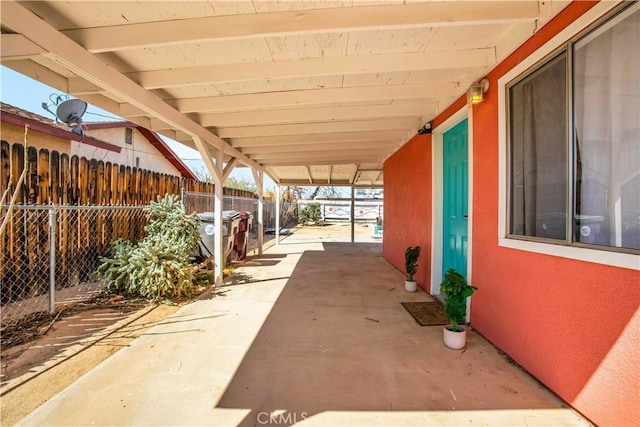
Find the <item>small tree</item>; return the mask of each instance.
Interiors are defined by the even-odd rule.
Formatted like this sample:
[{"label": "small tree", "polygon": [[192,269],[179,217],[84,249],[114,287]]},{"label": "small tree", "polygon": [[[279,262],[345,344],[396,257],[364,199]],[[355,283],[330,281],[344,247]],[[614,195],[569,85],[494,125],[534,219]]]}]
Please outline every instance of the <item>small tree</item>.
[{"label": "small tree", "polygon": [[158,202],[153,202],[145,209],[149,218],[149,223],[145,228],[147,235],[136,246],[125,240],[115,241],[112,246],[113,258],[101,258],[102,263],[97,270],[97,274],[106,284],[105,292],[121,292],[127,294],[138,295],[155,300],[166,298],[189,296],[194,292],[196,267],[191,264],[191,254],[195,251],[200,240],[199,229],[199,221],[196,214],[187,215],[177,195],[167,195],[163,198],[158,197]]}]

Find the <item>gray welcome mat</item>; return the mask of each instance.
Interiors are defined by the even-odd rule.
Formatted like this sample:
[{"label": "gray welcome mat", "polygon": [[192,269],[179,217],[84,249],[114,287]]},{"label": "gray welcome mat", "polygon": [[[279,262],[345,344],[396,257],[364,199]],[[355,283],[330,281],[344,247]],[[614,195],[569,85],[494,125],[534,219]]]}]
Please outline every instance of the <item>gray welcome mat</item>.
[{"label": "gray welcome mat", "polygon": [[445,325],[450,323],[448,318],[444,312],[440,303],[433,301],[427,302],[401,302],[402,306],[409,312],[419,325],[424,326],[428,326]]}]

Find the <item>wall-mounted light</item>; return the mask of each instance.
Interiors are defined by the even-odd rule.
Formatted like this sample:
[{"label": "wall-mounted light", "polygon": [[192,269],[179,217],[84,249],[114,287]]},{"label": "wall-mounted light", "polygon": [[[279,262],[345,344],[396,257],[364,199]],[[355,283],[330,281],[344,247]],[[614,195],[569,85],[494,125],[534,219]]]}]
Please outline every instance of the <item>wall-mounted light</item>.
[{"label": "wall-mounted light", "polygon": [[478,104],[482,102],[484,98],[484,93],[486,93],[489,87],[489,81],[486,77],[482,79],[473,83],[470,87],[468,91],[468,102],[472,104]]},{"label": "wall-mounted light", "polygon": [[430,121],[429,123],[428,121],[422,128],[418,129],[417,133],[420,135],[429,134],[430,134],[432,130]]}]

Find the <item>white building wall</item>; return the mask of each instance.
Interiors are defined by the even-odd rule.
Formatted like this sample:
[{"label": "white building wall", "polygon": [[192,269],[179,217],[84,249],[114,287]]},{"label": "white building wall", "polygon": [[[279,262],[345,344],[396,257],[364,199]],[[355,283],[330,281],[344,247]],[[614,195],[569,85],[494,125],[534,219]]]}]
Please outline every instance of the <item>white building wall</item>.
[{"label": "white building wall", "polygon": [[95,159],[127,166],[136,167],[162,173],[180,176],[181,174],[137,129],[133,128],[132,140],[131,144],[125,144],[125,127],[121,128],[101,129],[86,131],[88,135],[121,147],[120,153],[116,153],[108,150],[88,145],[75,141],[71,141],[71,155],[76,155],[90,159]]}]

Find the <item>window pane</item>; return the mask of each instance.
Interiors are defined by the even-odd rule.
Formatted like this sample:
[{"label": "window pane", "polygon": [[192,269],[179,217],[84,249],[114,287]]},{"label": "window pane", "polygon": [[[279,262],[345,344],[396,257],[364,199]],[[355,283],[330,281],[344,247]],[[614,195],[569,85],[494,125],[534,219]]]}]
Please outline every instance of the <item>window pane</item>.
[{"label": "window pane", "polygon": [[564,53],[509,89],[511,166],[510,173],[510,234],[529,236],[566,240],[567,150],[566,60]]},{"label": "window pane", "polygon": [[629,11],[577,44],[574,51],[575,137],[575,240],[582,243],[640,249],[640,82],[639,78],[640,50],[640,14],[636,5],[635,12]]}]

